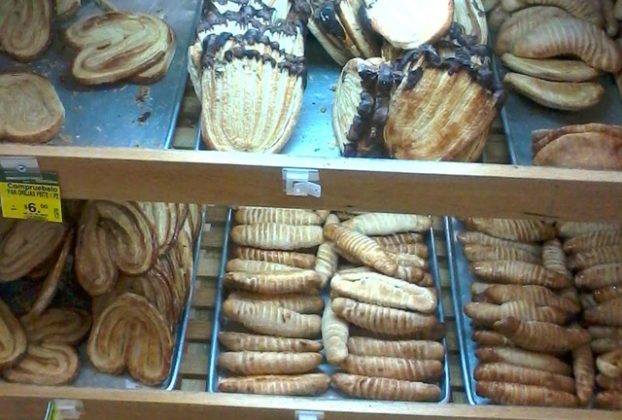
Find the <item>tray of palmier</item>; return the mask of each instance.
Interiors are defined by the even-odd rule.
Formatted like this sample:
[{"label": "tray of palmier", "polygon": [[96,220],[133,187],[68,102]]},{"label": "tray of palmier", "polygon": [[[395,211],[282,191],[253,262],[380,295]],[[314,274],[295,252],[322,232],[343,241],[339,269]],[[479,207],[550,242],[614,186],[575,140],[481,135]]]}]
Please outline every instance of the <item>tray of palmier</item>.
[{"label": "tray of palmier", "polygon": [[447,218],[446,232],[449,243],[450,270],[465,388],[470,403],[570,407],[620,408],[622,375],[619,367],[622,344],[619,333],[622,322],[622,298],[618,287],[622,282],[620,266],[622,237],[620,224],[562,222],[550,223],[531,220],[487,219],[472,218],[461,221]]},{"label": "tray of palmier", "polygon": [[533,156],[530,139],[533,131],[543,129],[555,129],[572,124],[601,123],[606,124],[622,124],[622,104],[616,81],[622,70],[622,50],[617,42],[620,35],[619,21],[622,17],[622,5],[614,10],[612,1],[559,1],[554,3],[543,1],[499,1],[484,2],[488,12],[488,25],[491,30],[490,46],[494,52],[494,67],[496,75],[504,84],[507,90],[507,98],[501,113],[512,160],[514,164],[527,165],[532,164]]},{"label": "tray of palmier", "polygon": [[221,265],[214,326],[209,370],[208,391],[278,395],[312,396],[320,398],[447,402],[450,398],[449,380],[444,337],[444,328],[434,238],[429,217],[412,215],[333,213],[326,211],[246,207],[230,211],[227,225],[228,235]]},{"label": "tray of palmier", "polygon": [[158,203],[88,201],[64,203],[66,220],[63,224],[21,220],[0,219],[0,322],[6,333],[1,336],[0,375],[4,381],[40,385],[70,385],[82,387],[129,388],[152,386],[171,389],[175,384],[183,351],[183,343],[189,315],[189,306],[203,220],[203,210],[197,205]]},{"label": "tray of palmier", "polygon": [[6,105],[0,125],[0,140],[30,144],[43,143],[58,145],[165,148],[170,145],[187,78],[187,46],[190,42],[202,2],[194,0],[179,0],[174,2],[163,0],[6,0],[0,6],[0,104]]}]

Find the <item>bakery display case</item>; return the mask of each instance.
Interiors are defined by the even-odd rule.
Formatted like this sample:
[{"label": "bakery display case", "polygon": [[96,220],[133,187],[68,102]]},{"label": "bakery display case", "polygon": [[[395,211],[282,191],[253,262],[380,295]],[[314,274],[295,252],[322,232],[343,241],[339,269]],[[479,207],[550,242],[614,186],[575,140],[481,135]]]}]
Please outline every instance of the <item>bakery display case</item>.
[{"label": "bakery display case", "polygon": [[[588,123],[620,123],[620,97],[613,74],[597,73],[603,93],[595,107],[574,112],[548,109],[526,98],[520,87],[494,97],[507,70],[529,73],[523,58],[504,60],[491,49],[489,61],[475,45],[496,42],[498,30],[482,32],[484,9],[490,21],[516,12],[501,7],[544,7],[542,2],[468,1],[421,2],[420,8],[435,8],[437,21],[430,21],[423,34],[398,31],[385,20],[403,18],[380,13],[385,1],[356,1],[267,1],[261,7],[234,0],[155,2],[111,0],[53,1],[31,0],[53,22],[48,36],[54,39],[48,49],[43,41],[33,59],[16,47],[0,43],[0,72],[34,72],[48,79],[64,110],[54,115],[57,133],[45,144],[36,141],[0,142],[1,181],[39,181],[39,175],[54,174],[63,200],[87,200],[184,203],[209,203],[202,231],[196,240],[192,291],[173,336],[175,357],[162,385],[144,387],[126,376],[116,377],[118,387],[96,377],[56,387],[0,382],[0,418],[44,418],[56,411],[66,418],[198,418],[221,416],[225,418],[396,418],[405,416],[427,418],[615,418],[617,412],[598,409],[492,405],[475,394],[475,351],[463,309],[471,298],[467,284],[468,265],[453,233],[462,227],[456,218],[489,217],[619,223],[622,204],[622,171],[532,165],[532,131]],[[313,397],[216,392],[222,373],[216,358],[224,352],[215,335],[232,322],[221,314],[232,213],[228,208],[243,206],[331,210],[336,213],[381,212],[432,215],[432,226],[425,239],[432,254],[426,263],[438,289],[438,319],[444,324],[442,374],[437,382],[442,394],[432,402],[383,401],[349,396],[333,389]],[[162,20],[174,33],[174,44],[165,35],[147,46],[160,48],[151,59],[112,68],[119,79],[95,87],[89,67],[74,69],[82,50],[64,38],[66,29],[94,14],[107,17],[93,27],[123,18],[128,31],[158,32],[134,21],[141,12]],[[357,137],[353,135],[366,94],[374,99],[369,119],[380,118],[390,102],[394,113],[382,117],[394,134],[404,127],[398,116],[452,114],[461,118],[450,138],[461,138],[468,147],[455,155],[464,162],[395,159],[397,152],[411,137],[397,133],[392,141],[377,138],[380,125]],[[421,64],[429,81],[442,80],[443,73],[432,64],[446,49],[470,59],[459,67],[473,76],[464,80],[463,93],[493,94],[499,114],[470,138],[461,131],[472,127],[464,102],[445,103],[442,108],[426,108],[397,113],[398,105],[434,95],[413,81]],[[272,65],[285,71],[272,76],[271,93],[287,85],[297,92],[277,106],[257,93],[250,81],[234,85],[247,72],[264,72]],[[422,35],[431,46],[422,65],[417,55],[390,69],[392,86],[388,95],[381,84],[391,61],[411,46],[391,40]],[[256,140],[252,147],[281,150],[277,154],[248,153],[226,146],[235,143],[226,134],[236,130]],[[281,50],[255,34],[235,33],[246,25],[257,25],[282,42]],[[369,29],[354,10],[365,3],[374,24]],[[455,20],[471,32],[468,40],[448,30]],[[223,95],[241,99],[250,90],[256,96],[216,107]],[[2,14],[18,3],[11,0],[0,6],[0,35],[6,24]],[[415,146],[424,150],[435,133],[430,128]],[[573,2],[559,2],[558,7],[577,17],[576,12]],[[333,374],[336,368],[323,360],[317,372]],[[220,85],[219,72],[228,72],[230,87]],[[216,44],[232,49],[231,56],[219,56]],[[258,67],[245,67],[259,49]],[[257,102],[265,103],[260,113],[243,115],[257,108]],[[277,111],[295,115],[291,121],[280,118]],[[451,45],[433,44],[446,35]],[[422,122],[410,135],[426,132]],[[323,303],[330,302],[330,292],[324,287]],[[27,174],[14,173],[25,162]],[[88,40],[85,27],[74,30]],[[306,17],[310,27],[295,26]],[[273,133],[262,126],[273,120]],[[333,118],[342,116],[341,132]],[[416,89],[408,92],[409,74]],[[437,132],[451,122],[440,120]],[[12,86],[0,76],[0,87]],[[341,375],[354,375],[341,365]],[[451,15],[438,6],[453,7]],[[362,73],[374,79],[373,88]]]}]

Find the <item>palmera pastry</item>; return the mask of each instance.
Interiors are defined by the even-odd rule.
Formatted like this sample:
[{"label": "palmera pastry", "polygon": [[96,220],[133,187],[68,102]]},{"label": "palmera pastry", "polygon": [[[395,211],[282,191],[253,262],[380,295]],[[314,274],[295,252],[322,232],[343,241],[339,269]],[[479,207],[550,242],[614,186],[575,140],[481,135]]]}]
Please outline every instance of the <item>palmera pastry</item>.
[{"label": "palmera pastry", "polygon": [[581,61],[575,60],[543,59],[534,59],[518,57],[506,52],[501,57],[502,63],[513,71],[526,75],[550,81],[567,82],[583,82],[595,79],[599,76],[599,71]]},{"label": "palmera pastry", "polygon": [[58,385],[69,384],[75,379],[79,372],[79,361],[77,352],[74,348],[66,344],[44,342],[40,344],[28,344],[28,348],[24,356],[17,365],[2,372],[2,375],[5,381],[41,385]]},{"label": "palmera pastry", "polygon": [[155,81],[165,75],[171,60],[170,49],[174,49],[174,34],[166,22],[154,16],[140,13],[110,12],[94,16],[76,23],[69,27],[65,33],[65,38],[69,45],[78,50],[77,55],[72,64],[72,74],[81,83],[87,85],[95,85],[114,82],[136,76],[143,82]]},{"label": "palmera pastry", "polygon": [[87,354],[96,369],[105,373],[120,374],[126,369],[133,378],[147,385],[155,385],[161,383],[169,373],[173,347],[173,340],[168,324],[158,310],[143,297],[130,293],[126,293],[114,300],[99,316],[95,321],[87,345]]},{"label": "palmera pastry", "polygon": [[5,140],[23,143],[43,143],[52,139],[60,132],[65,116],[65,110],[52,84],[46,78],[33,73],[20,72],[16,73],[0,73],[0,105],[3,110],[0,120],[0,141]]},{"label": "palmera pastry", "polygon": [[[248,4],[231,1],[213,7],[217,10],[209,10],[197,30],[197,40],[189,49],[188,69],[196,92],[202,104],[202,115],[201,130],[203,140],[210,148],[218,150],[274,153],[279,151],[289,139],[300,112],[306,77],[306,67],[304,53],[304,32],[308,11],[307,2],[295,2],[291,15],[287,20],[262,2],[254,0]],[[219,7],[226,7],[227,11],[218,11]]]},{"label": "palmera pastry", "polygon": [[8,306],[0,299],[0,328],[3,332],[0,336],[0,369],[12,366],[19,361],[25,352],[27,347],[27,338],[21,323],[15,317]]},{"label": "palmera pastry", "polygon": [[554,6],[563,9],[577,18],[593,24],[598,27],[601,27],[603,23],[603,17],[599,1],[573,0],[501,0],[502,5],[505,10],[511,12],[528,7],[528,6],[541,5]]},{"label": "palmera pastry", "polygon": [[19,61],[28,62],[34,59],[47,49],[52,39],[52,21],[54,12],[51,0],[4,0],[0,6],[0,49]]},{"label": "palmera pastry", "polygon": [[36,317],[26,316],[21,319],[29,341],[36,343],[40,342],[73,345],[77,345],[88,333],[91,327],[91,315],[86,311],[75,308],[50,308],[41,315]]}]

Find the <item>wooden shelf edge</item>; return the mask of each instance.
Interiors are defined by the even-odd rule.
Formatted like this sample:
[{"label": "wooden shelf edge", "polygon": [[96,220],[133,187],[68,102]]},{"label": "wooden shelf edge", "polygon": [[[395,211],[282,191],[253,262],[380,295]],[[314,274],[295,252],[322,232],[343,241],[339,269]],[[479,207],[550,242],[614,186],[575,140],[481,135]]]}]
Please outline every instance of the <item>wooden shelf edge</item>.
[{"label": "wooden shelf edge", "polygon": [[[63,198],[195,202],[203,202],[221,205],[254,205],[426,213],[435,215],[557,218],[569,220],[622,220],[622,172],[585,171],[554,168],[518,167],[509,165],[358,159],[330,159],[304,158],[278,155],[158,150],[29,146],[0,144],[0,156],[31,156],[37,158],[41,169],[59,173]],[[283,191],[282,168],[319,168],[322,198],[287,197]]]},{"label": "wooden shelf edge", "polygon": [[146,390],[134,391],[60,387],[43,387],[3,384],[0,405],[3,418],[42,418],[48,401],[57,398],[83,401],[85,408],[83,419],[100,418],[115,418],[132,419],[183,418],[187,420],[211,418],[231,419],[250,418],[254,420],[273,419],[293,419],[296,410],[323,411],[326,420],[387,419],[409,417],[419,419],[484,419],[515,420],[522,419],[545,420],[564,418],[589,418],[593,420],[620,418],[618,413],[607,411],[528,407],[472,406],[457,404],[440,404],[328,400],[323,400],[304,398],[225,394],[192,393],[176,391],[171,392]]}]

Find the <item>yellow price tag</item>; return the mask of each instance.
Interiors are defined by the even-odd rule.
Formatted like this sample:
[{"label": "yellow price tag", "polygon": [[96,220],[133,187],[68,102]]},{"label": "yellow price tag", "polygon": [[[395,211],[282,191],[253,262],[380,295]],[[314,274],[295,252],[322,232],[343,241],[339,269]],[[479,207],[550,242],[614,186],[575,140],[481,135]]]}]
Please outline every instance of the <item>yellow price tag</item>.
[{"label": "yellow price tag", "polygon": [[62,223],[62,216],[60,192],[60,188],[58,184],[52,183],[38,183],[34,181],[0,181],[0,196],[2,203],[2,213],[5,218],[24,219],[33,219],[52,222]]}]

